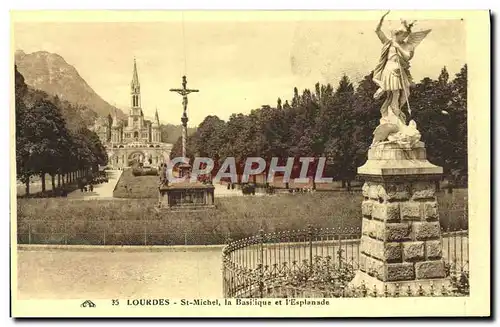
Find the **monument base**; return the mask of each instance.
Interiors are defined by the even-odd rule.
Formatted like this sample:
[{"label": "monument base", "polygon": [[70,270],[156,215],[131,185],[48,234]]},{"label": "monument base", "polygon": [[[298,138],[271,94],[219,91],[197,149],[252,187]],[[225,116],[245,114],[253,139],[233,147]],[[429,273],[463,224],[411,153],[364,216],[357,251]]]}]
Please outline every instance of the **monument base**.
[{"label": "monument base", "polygon": [[367,179],[376,181],[387,180],[403,181],[407,182],[420,179],[429,180],[437,180],[441,178],[443,171],[442,167],[431,164],[426,158],[426,151],[424,142],[418,142],[412,149],[403,148],[396,144],[382,144],[371,147],[368,151],[368,160],[364,165],[358,168],[358,175],[361,177],[367,177]]},{"label": "monument base", "polygon": [[159,210],[171,210],[196,211],[215,208],[214,199],[214,186],[210,184],[205,184],[198,182],[193,182],[185,181],[187,182],[176,183],[169,185],[162,185],[159,189]]},{"label": "monument base", "polygon": [[444,278],[434,279],[419,279],[407,281],[398,281],[384,282],[375,277],[371,276],[366,273],[358,270],[353,280],[349,283],[349,287],[355,288],[365,286],[369,293],[373,294],[374,291],[381,297],[386,291],[389,296],[393,297],[398,294],[401,296],[415,296],[420,294],[422,296],[431,296],[450,292],[451,283],[449,279]]},{"label": "monument base", "polygon": [[410,148],[391,143],[372,146],[368,152],[368,160],[363,166],[358,168],[358,174],[365,182],[362,189],[363,199],[361,204],[362,234],[360,244],[359,271],[351,283],[352,287],[364,284],[369,291],[389,294],[416,295],[446,293],[450,284],[447,278],[445,263],[442,259],[442,240],[435,184],[441,177],[443,168],[434,165],[427,160],[424,143],[419,142]]}]

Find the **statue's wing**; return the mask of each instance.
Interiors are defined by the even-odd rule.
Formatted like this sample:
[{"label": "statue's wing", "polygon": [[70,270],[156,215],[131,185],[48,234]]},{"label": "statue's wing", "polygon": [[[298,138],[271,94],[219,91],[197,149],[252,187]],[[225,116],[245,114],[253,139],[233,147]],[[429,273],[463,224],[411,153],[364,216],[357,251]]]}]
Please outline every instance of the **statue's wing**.
[{"label": "statue's wing", "polygon": [[411,45],[414,50],[421,42],[431,31],[431,29],[429,29],[427,30],[422,31],[411,33],[410,33],[406,41],[407,44]]}]

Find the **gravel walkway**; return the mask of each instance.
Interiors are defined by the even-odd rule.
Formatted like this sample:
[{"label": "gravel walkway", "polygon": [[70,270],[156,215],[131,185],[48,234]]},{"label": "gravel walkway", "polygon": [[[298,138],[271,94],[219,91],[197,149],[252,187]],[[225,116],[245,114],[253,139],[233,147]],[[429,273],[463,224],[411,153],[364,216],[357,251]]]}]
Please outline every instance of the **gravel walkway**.
[{"label": "gravel walkway", "polygon": [[100,200],[98,199],[108,200],[113,198],[113,192],[116,185],[123,171],[119,170],[108,170],[107,173],[108,179],[107,183],[98,184],[94,185],[93,192],[81,192],[80,190],[76,190],[67,195],[70,200],[71,199],[76,198],[88,200]]},{"label": "gravel walkway", "polygon": [[40,250],[32,251],[18,250],[18,299],[59,299],[86,298],[90,299],[133,298],[195,298],[199,297],[208,298],[222,297],[221,248],[211,248],[195,247],[191,249],[176,251],[148,252],[127,252],[123,250],[118,250],[114,252],[91,251],[51,250]]}]

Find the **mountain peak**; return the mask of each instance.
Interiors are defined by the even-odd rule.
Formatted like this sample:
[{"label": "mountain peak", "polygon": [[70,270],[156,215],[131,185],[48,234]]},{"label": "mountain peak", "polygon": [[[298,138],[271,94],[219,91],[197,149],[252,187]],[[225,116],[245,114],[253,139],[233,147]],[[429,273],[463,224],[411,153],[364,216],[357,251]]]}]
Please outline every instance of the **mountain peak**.
[{"label": "mountain peak", "polygon": [[15,55],[16,59],[18,57],[24,57],[26,55],[24,51],[20,49],[19,49],[15,51]]},{"label": "mountain peak", "polygon": [[[76,104],[83,105],[95,112],[100,116],[106,116],[111,113],[113,113],[116,108],[101,98],[87,83],[80,75],[75,67],[67,63],[63,57],[56,53],[51,53],[47,51],[38,51],[27,54],[22,50],[15,51],[15,62],[19,71],[23,76],[27,85]],[[122,117],[126,116],[119,108],[117,116]]]}]

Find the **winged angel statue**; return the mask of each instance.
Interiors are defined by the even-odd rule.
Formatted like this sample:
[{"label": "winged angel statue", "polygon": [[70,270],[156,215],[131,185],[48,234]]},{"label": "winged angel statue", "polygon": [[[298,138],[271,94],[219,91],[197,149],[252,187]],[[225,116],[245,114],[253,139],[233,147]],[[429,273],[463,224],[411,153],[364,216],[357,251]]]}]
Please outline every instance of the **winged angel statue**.
[{"label": "winged angel statue", "polygon": [[411,147],[420,140],[420,134],[417,129],[415,121],[411,120],[406,126],[406,117],[401,109],[406,102],[409,114],[411,114],[408,98],[410,93],[410,86],[413,86],[413,80],[409,70],[410,66],[410,61],[414,55],[415,49],[430,32],[430,29],[417,32],[411,32],[412,28],[415,22],[409,23],[404,20],[401,21],[402,27],[395,29],[391,32],[391,38],[388,38],[381,29],[384,19],[389,14],[389,10],[382,17],[376,29],[376,33],[383,45],[379,62],[374,70],[373,76],[373,80],[379,87],[374,96],[375,99],[380,99],[385,93],[386,97],[381,109],[381,114],[380,125],[375,129],[374,134],[373,145],[384,143],[396,143],[406,147]]}]

